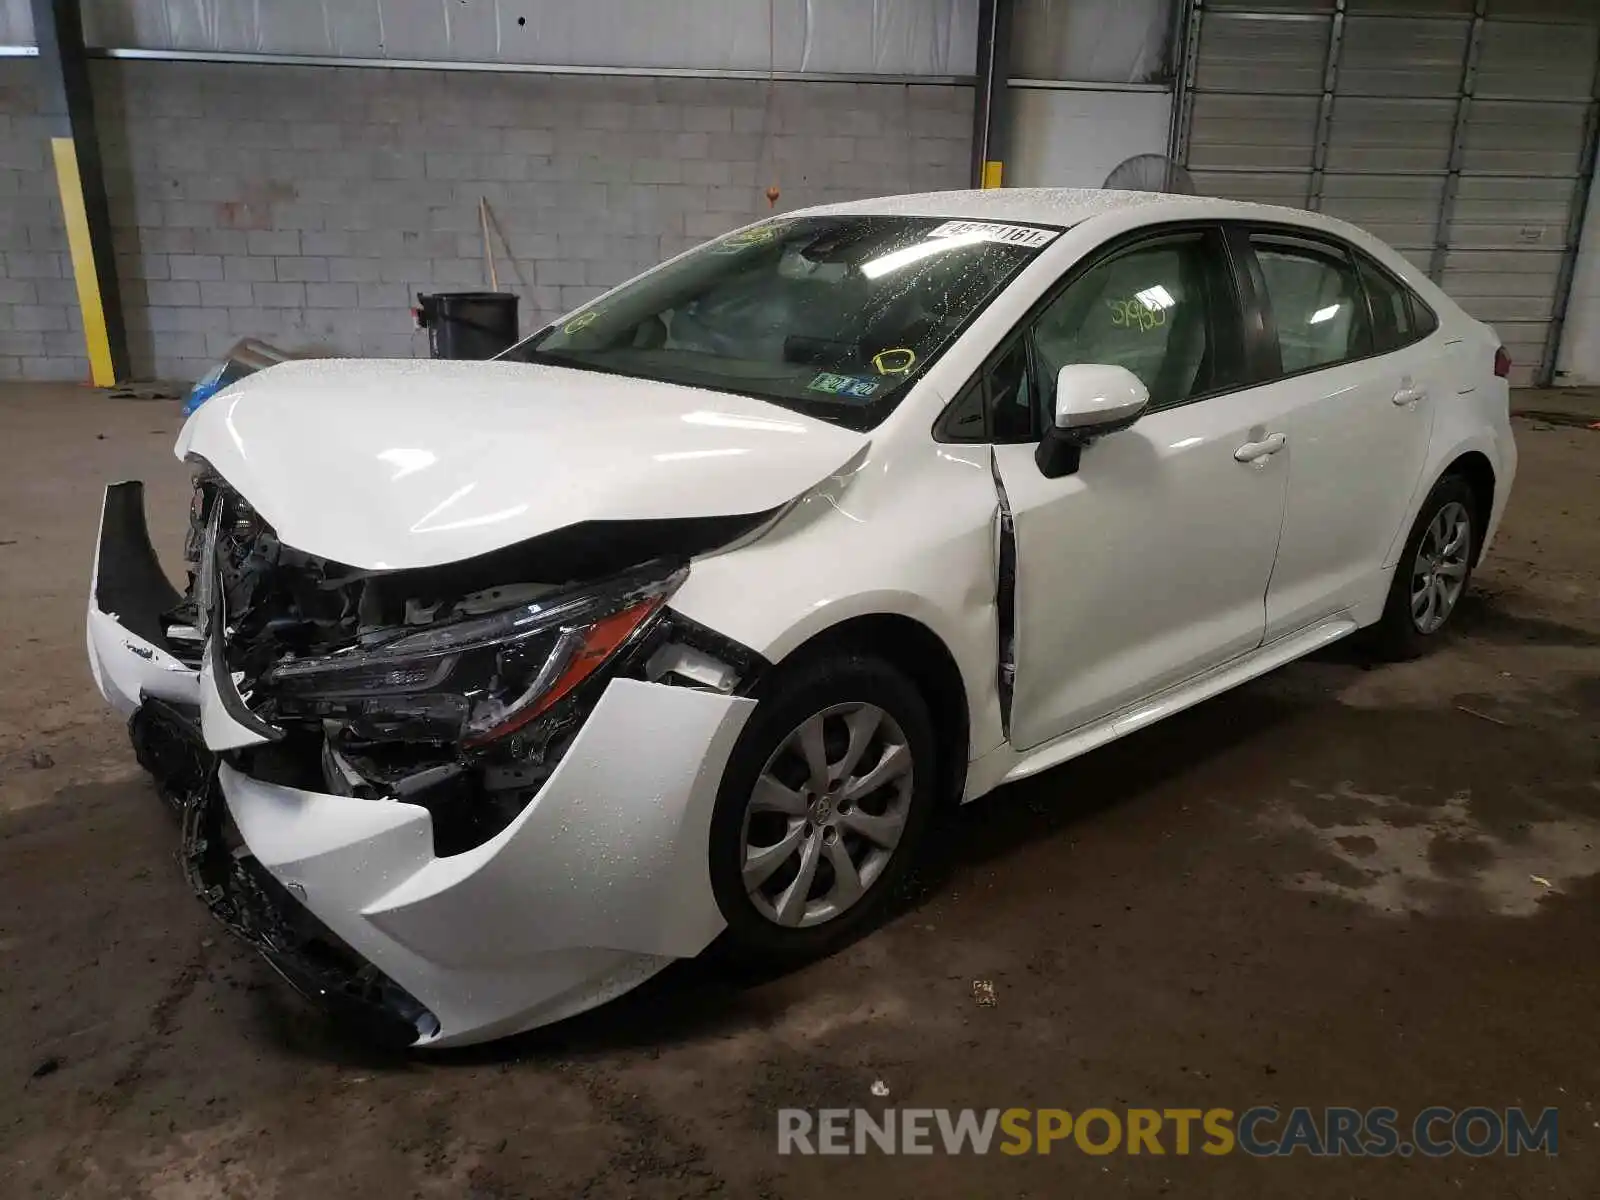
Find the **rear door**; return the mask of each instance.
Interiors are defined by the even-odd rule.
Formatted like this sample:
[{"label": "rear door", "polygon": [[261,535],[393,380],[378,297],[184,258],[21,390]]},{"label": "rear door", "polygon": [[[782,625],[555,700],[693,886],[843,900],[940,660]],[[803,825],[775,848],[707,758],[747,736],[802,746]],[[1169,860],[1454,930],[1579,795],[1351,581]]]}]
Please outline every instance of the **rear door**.
[{"label": "rear door", "polygon": [[[1273,388],[1248,387],[1239,296],[1222,232],[1210,227],[1154,234],[1113,249],[1068,276],[1059,290],[993,358],[982,380],[990,402],[996,472],[1012,517],[1016,549],[1014,668],[1009,734],[1017,748],[1030,748],[1257,647],[1263,638],[1264,607],[1287,491],[1282,399]],[[1113,363],[1134,371],[1151,391],[1151,408],[1136,424],[1085,449],[1076,473],[1058,479],[1043,476],[1035,459],[1039,430],[1054,411],[1054,374],[1067,363]]]},{"label": "rear door", "polygon": [[1270,384],[1283,395],[1288,408],[1288,496],[1281,541],[1266,601],[1266,637],[1268,641],[1353,606],[1372,592],[1425,465],[1436,398],[1449,386],[1429,339],[1415,340],[1429,314],[1413,309],[1410,294],[1371,261],[1337,239],[1293,230],[1255,228],[1234,238],[1262,300],[1269,338],[1278,353]]}]

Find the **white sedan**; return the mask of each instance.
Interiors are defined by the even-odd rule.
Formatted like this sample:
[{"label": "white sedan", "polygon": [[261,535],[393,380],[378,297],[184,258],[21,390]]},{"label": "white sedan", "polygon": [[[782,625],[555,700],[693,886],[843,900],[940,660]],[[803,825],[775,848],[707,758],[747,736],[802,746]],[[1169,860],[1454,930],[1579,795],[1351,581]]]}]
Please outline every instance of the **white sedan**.
[{"label": "white sedan", "polygon": [[1317,214],[1198,198],[1101,192],[1002,190],[899,197],[789,213],[730,234],[624,284],[489,362],[292,361],[234,383],[187,421],[176,451],[197,470],[186,595],[170,588],[150,549],[137,482],[108,489],[89,613],[90,658],[103,695],[128,716],[136,750],[183,813],[185,866],[205,903],[301,989],[381,1035],[409,1045],[468,1044],[540,1025],[598,1005],[721,937],[735,954],[788,962],[827,952],[882,914],[941,807],[1041,771],[1364,628],[1388,656],[1419,654],[1445,632],[1504,508],[1515,469],[1505,355],[1491,329],[1469,317],[1403,257],[1356,228]]}]

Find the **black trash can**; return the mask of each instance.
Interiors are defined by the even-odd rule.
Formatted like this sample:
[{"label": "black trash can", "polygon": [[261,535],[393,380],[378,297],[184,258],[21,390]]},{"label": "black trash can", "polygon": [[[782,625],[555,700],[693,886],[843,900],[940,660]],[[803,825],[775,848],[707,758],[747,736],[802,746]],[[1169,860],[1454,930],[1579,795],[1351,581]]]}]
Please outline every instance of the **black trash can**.
[{"label": "black trash can", "polygon": [[518,341],[518,296],[505,292],[460,292],[419,295],[417,317],[420,326],[428,330],[430,357],[434,359],[477,360],[490,359]]}]

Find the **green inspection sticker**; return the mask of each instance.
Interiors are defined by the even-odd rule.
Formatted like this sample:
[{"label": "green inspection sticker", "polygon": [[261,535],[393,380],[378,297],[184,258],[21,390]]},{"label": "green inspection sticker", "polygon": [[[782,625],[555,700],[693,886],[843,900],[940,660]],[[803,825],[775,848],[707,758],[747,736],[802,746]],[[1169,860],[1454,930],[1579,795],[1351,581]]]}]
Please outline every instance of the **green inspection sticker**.
[{"label": "green inspection sticker", "polygon": [[807,384],[808,389],[844,398],[855,399],[870,399],[881,386],[881,380],[829,373],[820,373]]}]

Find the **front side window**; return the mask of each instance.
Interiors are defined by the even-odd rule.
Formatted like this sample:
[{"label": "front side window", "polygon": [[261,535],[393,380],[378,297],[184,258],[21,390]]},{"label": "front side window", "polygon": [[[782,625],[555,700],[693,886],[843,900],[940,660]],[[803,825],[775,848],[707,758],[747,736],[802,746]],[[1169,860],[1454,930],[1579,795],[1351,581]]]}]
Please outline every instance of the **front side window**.
[{"label": "front side window", "polygon": [[1233,384],[1235,372],[1227,316],[1232,311],[1231,284],[1218,233],[1200,232],[1170,237],[1131,249],[1091,268],[1069,286],[1038,318],[1033,337],[1045,414],[1053,409],[1055,379],[1061,368],[1070,364],[1097,363],[1125,366],[1147,386],[1152,410],[1170,407]]},{"label": "front side window", "polygon": [[504,357],[746,394],[859,429],[881,421],[927,367],[1058,231],[1040,227],[905,217],[841,215],[777,219],[724,237],[657,269],[514,347]]},{"label": "front side window", "polygon": [[1290,374],[1364,357],[1372,353],[1372,335],[1365,298],[1354,266],[1347,256],[1318,244],[1258,235],[1250,240],[1260,267],[1277,332],[1283,374]]},{"label": "front side window", "polygon": [[1219,231],[1200,231],[1163,235],[1113,254],[1080,272],[1006,343],[949,409],[938,433],[947,440],[1035,441],[1053,421],[1056,380],[1063,366],[1091,363],[1121,365],[1138,377],[1150,392],[1152,410],[1172,407],[1242,383],[1243,359],[1231,271]]}]

